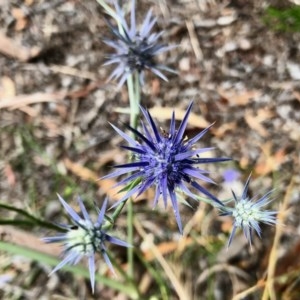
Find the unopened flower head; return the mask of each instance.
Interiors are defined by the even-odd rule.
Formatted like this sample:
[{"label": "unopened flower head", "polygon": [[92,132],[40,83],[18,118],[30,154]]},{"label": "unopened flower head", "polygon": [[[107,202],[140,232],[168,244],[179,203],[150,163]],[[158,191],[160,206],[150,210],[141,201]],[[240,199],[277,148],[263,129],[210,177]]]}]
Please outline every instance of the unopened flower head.
[{"label": "unopened flower head", "polygon": [[206,176],[208,172],[195,166],[200,164],[220,162],[230,160],[227,158],[202,158],[199,156],[213,148],[195,148],[195,144],[203,137],[210,127],[199,133],[191,139],[185,139],[185,130],[187,126],[188,118],[192,108],[191,102],[178,129],[175,129],[175,113],[173,112],[171,120],[169,132],[159,130],[149,112],[141,107],[141,110],[147,123],[141,122],[142,126],[142,133],[129,126],[127,127],[136,137],[139,141],[136,140],[116,127],[112,125],[115,130],[128,142],[129,146],[123,146],[121,147],[133,153],[133,162],[122,165],[115,166],[118,170],[103,178],[108,178],[125,174],[131,174],[116,185],[128,185],[136,180],[140,182],[130,189],[118,203],[125,200],[137,192],[138,196],[151,186],[155,186],[156,190],[154,200],[155,207],[161,194],[166,207],[167,203],[167,199],[170,198],[180,232],[182,232],[182,226],[178,206],[176,192],[177,188],[192,198],[197,199],[197,197],[190,191],[189,186],[204,194],[214,201],[221,205],[223,204],[206,189],[197,182],[198,179],[209,183],[214,183],[211,179]]},{"label": "unopened flower head", "polygon": [[232,191],[235,203],[235,208],[221,206],[222,214],[220,215],[231,215],[234,219],[233,228],[228,241],[228,248],[231,243],[237,228],[242,228],[244,234],[250,245],[252,244],[252,239],[253,229],[261,238],[261,232],[260,223],[271,224],[276,224],[276,216],[277,212],[269,210],[264,210],[264,207],[272,201],[270,197],[273,191],[272,190],[267,193],[262,197],[257,200],[255,200],[256,197],[250,199],[248,196],[248,188],[251,175],[250,175],[247,180],[241,196],[239,197]]},{"label": "unopened flower head", "polygon": [[140,82],[144,84],[144,70],[149,69],[150,70],[161,78],[167,81],[166,77],[160,70],[174,72],[173,70],[163,65],[156,63],[155,57],[159,54],[173,48],[172,46],[167,46],[158,42],[158,41],[163,32],[157,33],[151,33],[153,27],[156,23],[157,19],[151,15],[153,11],[149,10],[139,31],[136,26],[135,13],[135,0],[132,0],[131,5],[131,22],[130,27],[128,26],[124,16],[124,13],[115,0],[114,3],[117,15],[119,27],[115,27],[108,22],[107,23],[115,37],[115,40],[104,40],[105,43],[115,49],[116,53],[108,56],[108,59],[105,65],[114,64],[118,64],[110,76],[108,80],[115,79],[119,80],[118,86],[121,87],[124,83],[130,74],[136,71],[139,73]]},{"label": "unopened flower head", "polygon": [[57,271],[67,264],[73,265],[78,263],[82,257],[88,257],[88,262],[92,292],[94,292],[95,282],[95,252],[101,252],[110,270],[114,273],[112,265],[106,251],[104,243],[107,241],[121,246],[128,247],[129,245],[125,242],[109,235],[102,228],[104,221],[104,217],[107,205],[107,198],[104,202],[98,216],[97,221],[93,223],[81,199],[78,197],[78,203],[80,207],[83,218],[78,215],[68,203],[66,203],[62,197],[58,195],[60,201],[63,206],[72,219],[73,225],[59,225],[66,230],[66,233],[56,236],[43,238],[43,241],[50,243],[62,243],[64,246],[64,258],[52,271],[49,275],[50,275]]}]

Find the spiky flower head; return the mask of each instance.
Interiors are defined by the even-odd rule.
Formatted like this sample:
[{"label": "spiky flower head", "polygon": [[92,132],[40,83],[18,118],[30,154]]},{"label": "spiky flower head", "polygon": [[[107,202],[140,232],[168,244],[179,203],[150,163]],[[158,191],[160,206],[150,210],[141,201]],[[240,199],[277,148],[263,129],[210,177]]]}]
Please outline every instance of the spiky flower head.
[{"label": "spiky flower head", "polygon": [[232,192],[235,204],[233,208],[231,207],[223,206],[220,208],[222,212],[221,215],[231,215],[234,219],[233,228],[228,241],[228,246],[229,248],[236,231],[238,227],[242,229],[247,240],[251,247],[252,243],[253,230],[257,233],[260,238],[261,236],[261,232],[260,223],[270,224],[268,225],[276,224],[276,216],[277,212],[272,210],[264,210],[264,207],[272,201],[270,197],[273,191],[274,190],[269,191],[262,197],[257,200],[257,197],[250,198],[248,195],[248,190],[251,174],[250,174],[247,180],[245,185],[241,196],[237,196],[233,190]]},{"label": "spiky flower head", "polygon": [[131,174],[116,185],[130,185],[137,181],[134,187],[128,191],[118,203],[125,200],[136,193],[139,195],[153,185],[156,190],[154,200],[154,207],[156,206],[161,194],[165,206],[167,206],[167,199],[170,198],[180,233],[182,233],[182,225],[179,212],[176,191],[177,188],[187,195],[197,200],[196,195],[191,192],[189,187],[193,187],[196,191],[204,194],[218,204],[222,205],[222,203],[206,189],[196,181],[199,180],[210,183],[214,183],[211,179],[205,175],[209,172],[197,167],[197,165],[209,163],[213,163],[230,160],[227,158],[202,158],[199,156],[213,148],[196,148],[195,144],[203,137],[210,127],[199,133],[191,139],[185,139],[185,132],[193,103],[191,102],[181,123],[177,131],[175,128],[175,113],[173,112],[171,120],[169,132],[159,130],[149,112],[141,107],[141,110],[146,121],[146,124],[142,122],[142,130],[141,132],[129,126],[128,129],[135,135],[138,140],[136,140],[113,125],[112,126],[130,145],[121,147],[133,153],[133,162],[115,166],[118,170],[103,178],[108,178],[118,176],[124,174]]},{"label": "spiky flower head", "polygon": [[105,261],[112,272],[114,273],[112,265],[106,251],[105,242],[108,242],[129,248],[129,245],[125,242],[109,235],[106,232],[102,227],[104,222],[104,218],[107,205],[107,198],[104,202],[98,216],[97,221],[93,223],[80,197],[78,197],[78,203],[80,207],[83,218],[75,212],[75,211],[59,194],[58,196],[59,200],[71,218],[73,225],[60,225],[66,232],[57,236],[43,238],[42,240],[48,243],[62,243],[64,248],[63,254],[64,258],[52,271],[49,276],[63,267],[68,264],[72,265],[77,263],[84,257],[88,257],[88,262],[92,292],[94,293],[95,281],[95,252],[101,252]]},{"label": "spiky flower head", "polygon": [[105,43],[115,49],[116,53],[109,55],[105,65],[118,64],[111,74],[108,80],[115,79],[119,80],[118,88],[122,86],[130,74],[134,73],[136,70],[139,74],[140,82],[144,84],[144,70],[146,69],[150,70],[162,79],[167,81],[167,77],[159,70],[163,70],[175,73],[173,70],[161,64],[156,63],[155,59],[157,55],[174,47],[161,44],[158,41],[163,32],[155,33],[151,33],[153,27],[156,23],[157,19],[151,15],[153,11],[149,10],[140,29],[137,29],[135,17],[135,0],[131,0],[131,15],[130,19],[131,23],[129,27],[124,16],[124,13],[115,0],[114,3],[119,27],[114,27],[108,20],[107,22],[115,38],[114,40],[104,40]]}]

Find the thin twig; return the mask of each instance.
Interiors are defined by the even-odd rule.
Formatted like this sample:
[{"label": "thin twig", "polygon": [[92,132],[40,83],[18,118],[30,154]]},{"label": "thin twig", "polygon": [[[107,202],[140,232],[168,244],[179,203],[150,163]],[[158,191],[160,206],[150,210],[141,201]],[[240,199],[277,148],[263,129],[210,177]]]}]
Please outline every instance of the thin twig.
[{"label": "thin twig", "polygon": [[157,247],[152,241],[153,240],[149,239],[147,234],[144,230],[140,222],[135,217],[134,224],[136,229],[140,235],[147,243],[147,244],[155,257],[163,269],[165,273],[168,277],[174,288],[180,300],[187,300],[191,299],[190,294],[189,296],[186,290],[185,290],[177,277],[174,273],[170,266],[162,255]]},{"label": "thin twig", "polygon": [[186,22],[186,26],[190,37],[191,44],[195,54],[197,61],[199,62],[203,61],[203,54],[201,49],[200,44],[198,40],[197,34],[196,34],[193,22],[191,20],[187,20]]},{"label": "thin twig", "polygon": [[2,32],[0,32],[0,53],[18,60],[22,62],[26,62],[31,59],[39,55],[41,51],[41,48],[37,47],[25,47],[15,40],[7,36]]},{"label": "thin twig", "polygon": [[236,294],[232,299],[233,300],[240,300],[244,299],[249,295],[259,290],[266,285],[264,281],[258,281],[257,284],[240,293]]},{"label": "thin twig", "polygon": [[97,75],[91,72],[85,71],[80,70],[69,66],[59,65],[53,65],[49,66],[49,70],[50,70],[55,73],[59,73],[67,75],[90,80],[95,81],[97,80]]},{"label": "thin twig", "polygon": [[267,272],[267,279],[265,287],[262,298],[262,300],[266,300],[270,299],[275,300],[276,298],[275,292],[274,289],[274,280],[276,268],[276,266],[278,254],[277,252],[279,243],[283,232],[283,226],[287,208],[294,183],[293,178],[292,178],[289,185],[278,214],[277,222],[275,230],[275,235],[270,255],[269,260]]}]

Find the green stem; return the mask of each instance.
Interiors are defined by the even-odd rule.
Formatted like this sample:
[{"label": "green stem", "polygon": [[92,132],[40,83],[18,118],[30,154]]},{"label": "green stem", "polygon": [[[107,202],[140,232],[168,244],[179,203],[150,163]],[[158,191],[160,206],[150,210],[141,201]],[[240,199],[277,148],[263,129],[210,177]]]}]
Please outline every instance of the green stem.
[{"label": "green stem", "polygon": [[[133,74],[135,75],[130,75],[127,81],[129,98],[130,106],[130,126],[136,129],[138,125],[139,106],[140,100],[140,86],[138,74]],[[134,219],[132,198],[121,202],[116,208],[111,216],[107,218],[107,223],[103,225],[102,229],[108,230],[113,227],[116,220],[122,211],[127,202],[127,242],[131,245],[133,245],[133,223]],[[134,254],[133,247],[127,248],[128,270],[128,275],[133,279],[134,269]],[[136,179],[123,189],[126,191],[133,189],[138,183]]]},{"label": "green stem", "polygon": [[[136,106],[137,116],[139,115],[140,109],[141,95],[140,82],[139,73],[137,72],[135,72],[134,75],[135,90],[135,94]],[[135,126],[137,126],[137,124],[136,122]],[[136,121],[137,123],[137,119]]]},{"label": "green stem", "polygon": [[[132,198],[129,198],[127,202],[128,202],[127,207],[127,240],[128,244],[133,245],[133,223],[134,219],[133,212],[133,203]],[[132,247],[128,247],[127,249],[128,269],[128,275],[132,278],[133,278],[134,272],[134,251],[133,253],[134,248]]]},{"label": "green stem", "polygon": [[33,226],[41,226],[45,228],[61,231],[63,231],[63,229],[57,225],[54,224],[46,221],[44,221],[32,215],[24,210],[5,204],[0,202],[0,208],[16,212],[20,215],[28,219],[26,220],[22,220],[14,219],[16,220],[4,219],[0,220],[0,224],[3,225],[12,225],[25,226],[26,224],[32,227]]},{"label": "green stem", "polygon": [[[13,254],[17,255],[21,255],[28,258],[39,262],[43,264],[47,264],[51,266],[56,266],[61,260],[48,255],[32,249],[27,248],[23,246],[16,245],[6,242],[0,241],[0,250]],[[132,299],[140,299],[138,292],[135,287],[131,282],[119,282],[110,278],[96,274],[95,276],[95,280],[109,287],[126,295]],[[89,279],[90,275],[86,268],[79,266],[71,266],[65,265],[64,269],[69,271],[75,274]]]},{"label": "green stem", "polygon": [[[129,97],[130,109],[130,126],[136,129],[138,125],[138,119],[140,108],[139,109],[140,99],[140,87],[139,76],[138,72],[136,72],[127,77],[127,83]],[[121,212],[127,202],[127,221],[128,235],[127,242],[131,245],[133,245],[133,217],[134,219],[133,210],[133,206],[131,198],[126,201],[123,201],[115,210],[108,223],[104,226],[108,228],[112,227],[115,221]],[[120,34],[124,34],[123,29],[120,23],[120,20],[115,12],[112,8],[108,6],[104,0],[96,0],[105,10],[111,17],[115,19],[118,24]],[[128,275],[133,279],[133,247],[127,248],[128,266]],[[133,5],[133,2],[130,4]]]},{"label": "green stem", "polygon": [[127,201],[126,200],[122,202],[117,206],[117,207],[111,217],[113,224],[114,224],[119,215],[123,209]]},{"label": "green stem", "polygon": [[[111,229],[114,225],[118,217],[122,211],[124,207],[127,202],[127,198],[126,200],[122,201],[116,208],[112,215],[111,216],[107,216],[106,214],[106,222],[102,227],[102,229],[107,231]],[[133,189],[136,185],[140,183],[140,181],[141,180],[138,179],[134,180],[119,192],[129,191]]]},{"label": "green stem", "polygon": [[107,14],[108,14],[118,22],[118,20],[119,22],[118,17],[114,10],[109,6],[108,6],[104,0],[96,0],[98,3],[99,4],[103,7]]},{"label": "green stem", "polygon": [[139,112],[140,94],[139,81],[137,85],[136,80],[136,76],[139,76],[135,74],[133,75],[128,76],[127,83],[129,97],[130,107],[130,126],[136,129],[137,127],[137,123]]},{"label": "green stem", "polygon": [[[130,108],[130,126],[136,129],[138,124],[138,118],[140,107],[139,109],[140,99],[140,92],[139,79],[138,77],[139,75],[136,71],[134,74],[129,76],[127,80],[128,92],[129,96]],[[133,225],[134,219],[132,198],[128,199],[127,212],[127,241],[131,246],[133,243]],[[133,277],[134,271],[134,255],[133,248],[128,248],[127,250],[128,268],[128,272],[129,276]]]}]

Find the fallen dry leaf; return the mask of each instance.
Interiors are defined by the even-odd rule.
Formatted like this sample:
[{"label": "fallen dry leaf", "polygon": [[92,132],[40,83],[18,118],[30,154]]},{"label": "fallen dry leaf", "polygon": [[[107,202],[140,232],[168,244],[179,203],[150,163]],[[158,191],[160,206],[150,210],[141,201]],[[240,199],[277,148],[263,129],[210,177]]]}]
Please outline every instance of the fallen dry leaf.
[{"label": "fallen dry leaf", "polygon": [[26,17],[22,9],[21,8],[13,7],[11,10],[11,12],[12,16],[16,19],[18,19]]},{"label": "fallen dry leaf", "polygon": [[86,181],[97,181],[99,177],[96,173],[85,167],[77,163],[72,162],[72,161],[67,158],[66,157],[63,161],[67,169],[82,179]]},{"label": "fallen dry leaf", "polygon": [[261,123],[269,119],[274,116],[274,113],[266,109],[260,109],[255,113],[248,110],[245,113],[245,119],[250,128],[256,131],[260,136],[265,137],[269,136],[269,133]]},{"label": "fallen dry leaf", "polygon": [[0,82],[0,100],[1,102],[2,98],[9,97],[14,97],[16,93],[16,90],[15,85],[12,79],[7,76],[2,76]]},{"label": "fallen dry leaf", "polygon": [[159,94],[160,90],[160,80],[159,80],[156,78],[152,80],[151,88],[152,92],[150,93],[154,96],[157,96]]},{"label": "fallen dry leaf", "polygon": [[123,187],[111,188],[117,183],[113,179],[109,179],[99,180],[99,176],[93,171],[77,163],[72,162],[72,161],[67,158],[66,157],[63,161],[67,169],[77,176],[86,181],[92,181],[96,183],[110,199],[119,200],[120,200],[124,193],[118,193],[118,191]]},{"label": "fallen dry leaf", "polygon": [[26,62],[30,59],[37,56],[41,51],[42,50],[38,47],[34,47],[30,48],[23,46],[19,43],[12,39],[8,37],[2,32],[0,32],[0,52],[8,56],[19,60],[22,62]]},{"label": "fallen dry leaf", "polygon": [[[183,243],[187,246],[191,245],[194,242],[192,238],[188,237],[184,237],[178,241],[163,242],[157,245],[156,246],[159,251],[162,255],[165,255],[177,250],[179,246],[179,244]],[[144,257],[147,261],[151,261],[155,259],[155,256],[152,250],[151,249],[149,250],[144,251]]]},{"label": "fallen dry leaf", "polygon": [[24,107],[19,108],[19,110],[25,113],[31,117],[32,118],[33,118],[37,117],[39,113],[38,110],[28,106],[24,106]]},{"label": "fallen dry leaf", "polygon": [[239,164],[241,168],[242,169],[246,169],[249,165],[250,161],[249,163],[249,157],[244,156],[243,155],[239,161]]},{"label": "fallen dry leaf", "polygon": [[[174,108],[164,107],[154,107],[149,110],[149,111],[152,117],[158,119],[167,120],[171,119]],[[189,125],[199,128],[204,128],[209,127],[210,123],[204,119],[204,117],[198,114],[192,113],[190,113],[189,118]],[[186,112],[185,110],[176,109],[175,112],[175,119],[177,120],[181,120],[183,119]]]},{"label": "fallen dry leaf", "polygon": [[213,135],[219,138],[221,138],[229,131],[233,132],[236,128],[237,125],[236,122],[230,122],[228,123],[224,123],[220,126],[216,127],[212,127],[211,132],[212,130]]},{"label": "fallen dry leaf", "polygon": [[11,165],[11,163],[10,165],[9,163],[5,165],[4,168],[3,172],[7,179],[8,184],[12,187],[15,186],[16,182],[16,177]]},{"label": "fallen dry leaf", "polygon": [[300,93],[297,91],[293,91],[293,94],[296,99],[300,102]]},{"label": "fallen dry leaf", "polygon": [[114,150],[105,151],[105,152],[103,151],[101,155],[98,159],[97,162],[98,162],[97,167],[97,168],[101,169],[100,168],[105,165],[109,162],[114,161],[115,158],[118,153],[119,155],[119,149],[112,149]]},{"label": "fallen dry leaf", "polygon": [[50,255],[55,256],[59,256],[61,252],[61,248],[62,247],[57,244],[47,244],[41,241],[41,239],[39,238],[27,231],[23,231],[16,228],[12,226],[0,226],[0,232],[1,240],[12,243],[13,244],[21,246],[41,252]]},{"label": "fallen dry leaf", "polygon": [[276,171],[278,170],[281,165],[285,160],[286,156],[285,149],[280,149],[276,152],[272,154],[271,150],[272,148],[272,144],[271,142],[267,142],[261,146],[262,152],[262,153],[255,167],[255,172],[260,175],[265,175],[271,172]]},{"label": "fallen dry leaf", "polygon": [[218,92],[220,96],[228,101],[229,105],[234,106],[244,106],[248,104],[250,100],[254,98],[258,98],[261,94],[262,93],[258,90],[247,91],[247,90],[242,91],[232,90],[227,90],[220,88],[219,87]]},{"label": "fallen dry leaf", "polygon": [[15,25],[14,27],[16,31],[22,31],[27,26],[28,22],[27,18],[23,10],[19,8],[14,7],[11,11],[12,15],[15,19]]},{"label": "fallen dry leaf", "polygon": [[69,66],[59,65],[51,65],[50,67],[49,65],[49,70],[53,71],[52,72],[64,74],[72,76],[81,78],[88,79],[92,81],[96,81],[97,80],[97,76],[94,73],[77,69]]},{"label": "fallen dry leaf", "polygon": [[12,97],[6,97],[1,99],[0,104],[0,109],[7,108],[12,110],[17,109],[19,109],[25,106],[32,104],[44,102],[56,102],[62,100],[66,97],[67,93],[61,93],[57,92],[59,93],[37,93],[26,95],[28,94],[14,96]]},{"label": "fallen dry leaf", "polygon": [[[107,195],[110,199],[118,201],[124,196],[125,192],[119,192],[124,186],[113,187],[118,183],[113,179],[99,179],[98,174],[91,170],[77,163],[73,162],[66,157],[63,161],[66,168],[71,172],[82,179],[82,180],[95,182],[103,192],[103,193]],[[134,197],[132,201],[137,202],[143,199],[153,199],[154,195],[154,191],[151,189],[149,189],[137,197]]]}]

